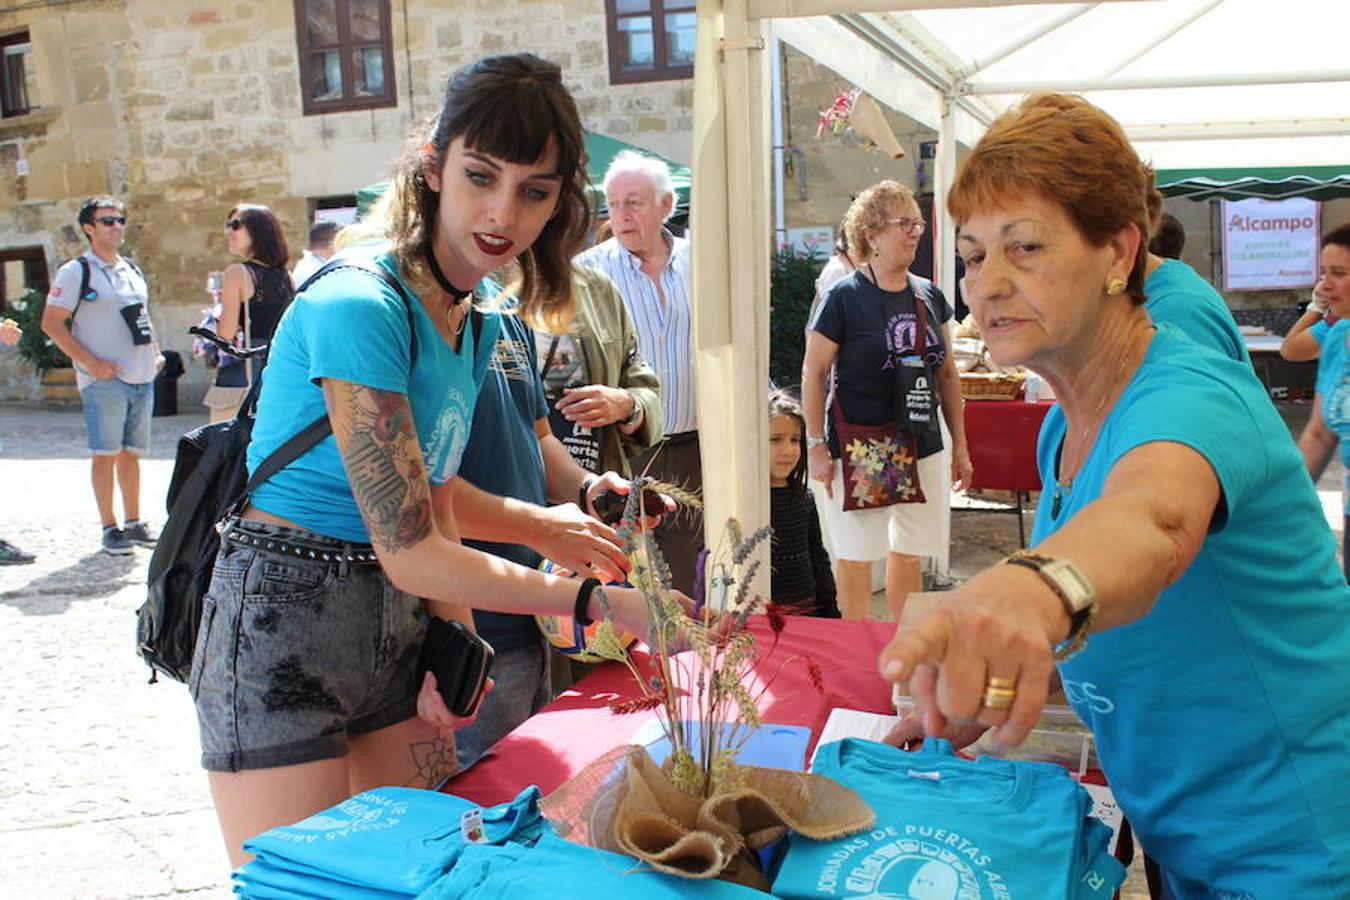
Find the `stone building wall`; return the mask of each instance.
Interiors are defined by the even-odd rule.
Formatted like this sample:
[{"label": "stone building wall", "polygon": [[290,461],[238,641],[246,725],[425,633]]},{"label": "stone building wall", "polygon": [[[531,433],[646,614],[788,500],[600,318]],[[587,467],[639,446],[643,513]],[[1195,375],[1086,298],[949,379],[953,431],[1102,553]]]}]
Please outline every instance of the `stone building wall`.
[{"label": "stone building wall", "polygon": [[[151,280],[153,316],[166,345],[187,355],[186,328],[200,319],[206,274],[229,263],[221,226],[235,201],[263,202],[278,212],[296,260],[304,246],[311,199],[346,194],[385,177],[415,125],[436,115],[448,74],[481,55],[527,49],[559,63],[580,107],[584,126],[685,163],[691,158],[692,80],[610,86],[603,5],[599,0],[391,0],[393,69],[398,105],[379,109],[306,116],[302,114],[294,3],[286,0],[256,3],[209,0],[91,0],[52,7],[35,6],[0,14],[0,33],[29,28],[42,110],[0,124],[0,248],[42,246],[51,272],[86,246],[73,223],[82,198],[107,191],[126,200],[130,217],[125,252],[136,259]],[[191,359],[183,393],[193,402],[205,390],[206,372]],[[19,158],[30,165],[27,177],[15,175]],[[10,372],[10,393],[27,391]]]}]

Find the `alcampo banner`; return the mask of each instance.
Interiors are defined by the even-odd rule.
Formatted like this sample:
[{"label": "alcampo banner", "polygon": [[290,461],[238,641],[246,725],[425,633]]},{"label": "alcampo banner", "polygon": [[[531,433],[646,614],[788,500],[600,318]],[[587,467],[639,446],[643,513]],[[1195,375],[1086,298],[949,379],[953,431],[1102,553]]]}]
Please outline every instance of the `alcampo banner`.
[{"label": "alcampo banner", "polygon": [[1278,201],[1254,199],[1222,201],[1224,270],[1225,289],[1231,291],[1303,288],[1313,285],[1317,279],[1320,232],[1320,204],[1314,200],[1296,198]]}]

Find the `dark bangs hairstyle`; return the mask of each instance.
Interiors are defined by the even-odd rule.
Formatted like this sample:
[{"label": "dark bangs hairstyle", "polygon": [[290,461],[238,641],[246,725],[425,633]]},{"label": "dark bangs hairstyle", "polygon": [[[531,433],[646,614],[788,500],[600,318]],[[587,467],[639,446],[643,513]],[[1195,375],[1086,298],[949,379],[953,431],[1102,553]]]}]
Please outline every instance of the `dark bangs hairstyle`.
[{"label": "dark bangs hairstyle", "polygon": [[227,215],[226,222],[236,219],[241,221],[251,240],[250,258],[268,267],[275,268],[286,267],[289,257],[289,248],[283,231],[275,214],[265,205],[241,203],[233,206]]},{"label": "dark bangs hairstyle", "polygon": [[775,390],[770,395],[768,401],[768,412],[770,420],[778,416],[786,416],[792,418],[797,424],[801,438],[799,457],[798,461],[787,477],[788,486],[798,490],[806,490],[807,455],[805,445],[806,423],[801,405],[792,395],[782,390]]},{"label": "dark bangs hairstyle", "polygon": [[508,289],[518,298],[520,315],[530,324],[558,334],[569,327],[573,308],[571,258],[582,249],[590,218],[585,196],[586,156],[579,116],[574,100],[564,85],[559,66],[527,52],[482,58],[452,75],[447,84],[442,110],[428,131],[416,137],[395,168],[382,210],[386,234],[401,265],[408,272],[424,271],[440,197],[425,181],[424,164],[442,170],[449,144],[461,136],[466,147],[512,163],[527,165],[539,160],[552,141],[557,150],[560,191],[557,209],[534,243],[518,256],[519,280]]}]

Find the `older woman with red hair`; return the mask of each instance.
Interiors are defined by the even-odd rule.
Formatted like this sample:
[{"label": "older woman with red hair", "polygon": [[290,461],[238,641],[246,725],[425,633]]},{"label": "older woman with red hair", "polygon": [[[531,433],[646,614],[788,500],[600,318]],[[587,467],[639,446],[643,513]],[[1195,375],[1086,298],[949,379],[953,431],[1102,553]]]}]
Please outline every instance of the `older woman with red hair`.
[{"label": "older woman with red hair", "polygon": [[1058,684],[1096,736],[1101,763],[1144,848],[1161,865],[1168,897],[1350,897],[1350,677],[1350,593],[1337,566],[1334,541],[1294,443],[1250,368],[1151,320],[1143,305],[1150,178],[1116,121],[1079,97],[1040,93],[1001,117],[963,162],[949,200],[967,270],[966,297],[997,362],[1029,366],[1053,386],[1060,403],[1046,418],[1037,448],[1043,487],[1030,551],[1020,551],[950,592],[932,613],[894,638],[879,661],[885,678],[909,681],[924,711],[892,733],[897,742],[932,733],[965,743],[989,727],[1003,744],[1019,744],[1037,720],[1051,688]]}]

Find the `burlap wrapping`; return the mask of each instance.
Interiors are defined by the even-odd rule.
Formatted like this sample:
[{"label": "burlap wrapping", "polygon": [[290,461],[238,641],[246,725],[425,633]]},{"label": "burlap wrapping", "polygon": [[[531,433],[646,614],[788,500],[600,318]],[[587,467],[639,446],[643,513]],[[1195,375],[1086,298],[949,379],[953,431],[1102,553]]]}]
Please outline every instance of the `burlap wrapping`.
[{"label": "burlap wrapping", "polygon": [[824,840],[846,836],[870,827],[876,816],[858,794],[818,774],[745,766],[739,788],[704,799],[681,793],[642,747],[621,747],[599,758],[543,800],[541,810],[559,834],[575,842],[632,856],[663,872],[690,878],[721,878],[767,891],[768,883],[758,867],[755,852],[782,837],[790,829],[810,838]]}]

